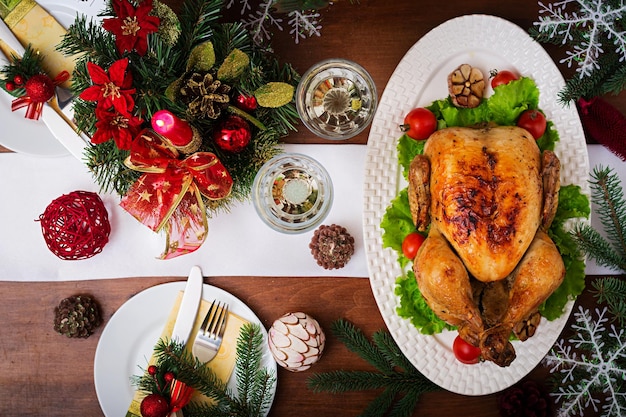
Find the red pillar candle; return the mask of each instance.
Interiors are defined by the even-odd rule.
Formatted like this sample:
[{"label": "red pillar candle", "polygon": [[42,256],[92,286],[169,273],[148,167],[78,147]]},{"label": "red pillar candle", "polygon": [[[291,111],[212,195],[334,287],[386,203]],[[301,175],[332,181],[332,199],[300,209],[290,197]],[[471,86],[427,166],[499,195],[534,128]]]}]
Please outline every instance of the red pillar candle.
[{"label": "red pillar candle", "polygon": [[193,137],[193,132],[191,126],[185,121],[177,117],[171,112],[167,110],[160,110],[154,114],[151,120],[152,127],[156,132],[165,137],[175,146],[184,146],[189,144]]}]

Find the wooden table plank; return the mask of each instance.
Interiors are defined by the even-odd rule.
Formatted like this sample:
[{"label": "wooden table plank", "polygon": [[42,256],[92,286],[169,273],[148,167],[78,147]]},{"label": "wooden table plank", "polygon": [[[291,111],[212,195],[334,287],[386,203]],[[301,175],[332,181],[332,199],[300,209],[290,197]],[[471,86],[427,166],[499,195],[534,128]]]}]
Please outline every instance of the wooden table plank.
[{"label": "wooden table plank", "polygon": [[[71,415],[102,416],[93,384],[94,355],[99,338],[106,323],[120,306],[136,293],[157,284],[186,279],[186,277],[146,277],[123,279],[40,283],[0,282],[2,325],[0,329],[0,360],[3,364],[0,376],[0,414],[4,416],[23,415],[59,417]],[[378,330],[386,328],[375,302],[367,279],[359,278],[207,277],[204,282],[225,289],[242,300],[257,314],[267,329],[278,316],[290,311],[305,311],[317,319],[329,338],[322,360],[307,372],[293,373],[280,368],[278,375],[278,390],[270,416],[357,416],[379,392],[351,392],[339,395],[327,393],[314,393],[307,388],[306,380],[314,372],[324,372],[336,370],[374,370],[369,365],[353,353],[330,334],[331,323],[340,318],[348,319],[368,335]],[[53,331],[53,311],[59,301],[68,296],[83,293],[92,294],[101,304],[105,323],[88,339],[70,339]],[[469,397],[442,391],[425,395],[415,414],[421,416],[456,416],[461,409],[473,416],[497,416],[497,395]]]}]

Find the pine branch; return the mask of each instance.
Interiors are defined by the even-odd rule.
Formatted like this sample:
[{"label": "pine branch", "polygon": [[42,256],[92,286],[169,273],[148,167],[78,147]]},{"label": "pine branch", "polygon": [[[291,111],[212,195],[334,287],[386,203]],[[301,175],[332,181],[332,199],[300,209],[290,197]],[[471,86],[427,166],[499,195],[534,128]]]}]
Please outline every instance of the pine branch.
[{"label": "pine branch", "polygon": [[412,369],[413,367],[412,363],[399,351],[395,342],[388,332],[379,331],[374,334],[372,338],[377,347],[381,350],[386,359],[392,366],[404,369]]},{"label": "pine branch", "polygon": [[130,185],[139,178],[140,173],[128,168],[121,163],[128,155],[128,151],[120,150],[113,141],[109,141],[97,146],[88,146],[86,149],[86,163],[94,178],[102,190],[106,192],[114,191],[120,195],[125,195]]},{"label": "pine branch", "polygon": [[614,315],[619,324],[623,328],[626,324],[626,282],[624,279],[616,277],[604,277],[591,282],[594,289],[593,294],[597,299],[597,303],[607,303],[609,311]]},{"label": "pine branch", "polygon": [[626,260],[617,254],[608,242],[602,236],[597,230],[586,224],[577,223],[571,233],[573,238],[576,242],[580,250],[591,258],[595,260],[598,265],[618,270],[626,270]]},{"label": "pine branch", "polygon": [[382,372],[387,373],[393,372],[393,366],[390,364],[385,356],[378,347],[367,339],[360,329],[356,328],[353,324],[345,320],[338,320],[332,324],[332,331],[339,340],[346,345],[347,348],[358,355]]},{"label": "pine branch", "polygon": [[227,389],[226,383],[220,380],[214,372],[209,368],[205,366],[189,352],[184,349],[184,344],[173,341],[160,340],[155,347],[155,355],[157,359],[157,366],[167,369],[173,369],[177,370],[176,378],[197,390],[207,397],[220,403],[229,404],[232,400]]},{"label": "pine branch", "polygon": [[186,0],[183,4],[180,16],[181,28],[181,45],[185,50],[190,51],[192,47],[205,41],[210,40],[213,34],[213,29],[221,17],[222,0]]},{"label": "pine branch", "polygon": [[382,416],[407,417],[411,414],[420,398],[421,394],[440,389],[437,385],[433,383],[421,374],[402,353],[397,345],[388,333],[381,331],[376,332],[372,338],[373,342],[369,341],[362,331],[347,321],[340,319],[332,324],[332,333],[351,350],[382,372],[340,370],[315,374],[307,380],[307,386],[315,392],[327,391],[335,394],[348,391],[361,390],[384,389],[382,393],[368,405],[362,416]]},{"label": "pine branch", "polygon": [[396,394],[393,390],[389,389],[385,389],[379,396],[374,399],[360,415],[360,417],[376,417],[380,416],[380,410],[389,410],[393,405],[396,400]]},{"label": "pine branch", "polygon": [[602,237],[600,233],[587,224],[576,224],[572,232],[572,236],[578,245],[581,251],[593,259],[600,265],[623,271],[626,271],[626,203],[618,176],[611,168],[605,168],[601,166],[594,169],[591,182],[592,198],[598,207],[597,212],[601,223],[606,233],[608,241]]},{"label": "pine branch", "polygon": [[606,231],[609,241],[615,246],[622,257],[626,256],[626,201],[624,198],[623,190],[619,178],[613,169],[608,167],[604,168],[601,166],[593,170],[591,183],[592,193],[598,201],[599,208],[598,213],[600,221]]},{"label": "pine branch", "polygon": [[245,405],[248,410],[246,415],[253,416],[261,416],[265,414],[271,404],[272,398],[272,389],[276,380],[275,375],[270,374],[267,370],[261,367],[261,361],[263,353],[262,348],[264,342],[263,337],[258,324],[252,324],[248,323],[242,327],[237,343],[237,354],[236,369],[238,400],[239,404]]},{"label": "pine branch", "polygon": [[580,98],[589,98],[603,95],[608,93],[617,94],[622,91],[623,86],[626,81],[624,78],[624,73],[626,67],[614,54],[609,53],[601,56],[598,61],[599,67],[588,76],[582,77],[574,77],[566,81],[566,85],[558,94],[558,98],[561,103],[565,103],[574,102]]}]

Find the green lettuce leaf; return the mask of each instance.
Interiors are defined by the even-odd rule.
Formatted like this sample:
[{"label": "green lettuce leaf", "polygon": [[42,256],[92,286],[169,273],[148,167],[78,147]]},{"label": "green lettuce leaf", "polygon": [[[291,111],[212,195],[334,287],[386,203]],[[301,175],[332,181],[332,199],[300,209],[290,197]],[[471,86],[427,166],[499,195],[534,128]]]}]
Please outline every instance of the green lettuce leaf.
[{"label": "green lettuce leaf", "polygon": [[383,247],[393,248],[398,254],[398,261],[403,268],[411,261],[403,255],[402,248],[402,242],[407,235],[415,230],[410,211],[408,200],[408,193],[406,187],[392,200],[385,213],[381,222]]}]

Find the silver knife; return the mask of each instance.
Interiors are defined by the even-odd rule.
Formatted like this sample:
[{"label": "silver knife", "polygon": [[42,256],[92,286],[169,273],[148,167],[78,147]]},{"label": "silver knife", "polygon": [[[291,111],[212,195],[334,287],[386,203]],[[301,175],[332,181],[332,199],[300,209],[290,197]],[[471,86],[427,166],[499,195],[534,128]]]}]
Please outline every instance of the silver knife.
[{"label": "silver knife", "polygon": [[176,340],[180,343],[186,343],[193,328],[202,296],[203,279],[201,269],[197,266],[193,266],[189,275],[172,333],[171,339]]}]

